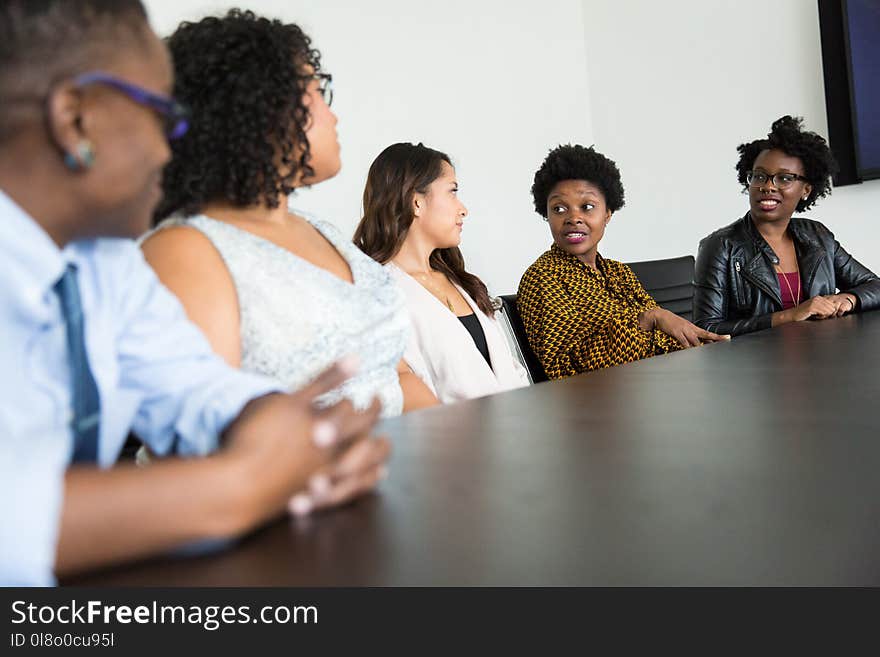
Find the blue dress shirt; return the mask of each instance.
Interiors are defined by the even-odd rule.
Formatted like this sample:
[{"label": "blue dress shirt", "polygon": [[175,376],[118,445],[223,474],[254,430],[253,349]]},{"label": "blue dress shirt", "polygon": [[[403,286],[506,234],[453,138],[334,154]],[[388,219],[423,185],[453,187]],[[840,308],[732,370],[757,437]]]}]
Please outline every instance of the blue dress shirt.
[{"label": "blue dress shirt", "polygon": [[217,437],[250,399],[281,389],[276,381],[236,370],[214,354],[202,333],[188,320],[180,303],[159,281],[132,240],[102,239],[78,241],[60,250],[43,229],[0,190],[0,446],[0,584],[51,585],[65,470],[73,450],[71,372],[64,318],[54,287],[70,263],[77,267],[84,322],[86,352],[100,395],[98,462],[104,468],[114,464],[130,430],[135,432],[156,454],[205,455],[218,447]]}]

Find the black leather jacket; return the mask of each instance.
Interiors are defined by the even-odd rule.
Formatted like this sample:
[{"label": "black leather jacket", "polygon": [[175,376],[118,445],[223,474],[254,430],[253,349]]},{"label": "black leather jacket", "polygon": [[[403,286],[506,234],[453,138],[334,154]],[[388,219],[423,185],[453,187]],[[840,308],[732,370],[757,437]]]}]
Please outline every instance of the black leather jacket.
[{"label": "black leather jacket", "polygon": [[[773,266],[779,259],[760,234],[748,213],[744,217],[729,225],[716,231],[701,241],[695,267],[695,292],[693,304],[693,322],[699,326],[714,333],[736,335],[771,327],[771,313],[783,310],[777,275]],[[803,288],[802,301],[816,296],[833,294],[838,290],[855,295],[859,299],[855,310],[868,310],[880,307],[880,279],[843,249],[828,229],[820,222],[794,216],[790,221],[788,230],[794,241]]]}]

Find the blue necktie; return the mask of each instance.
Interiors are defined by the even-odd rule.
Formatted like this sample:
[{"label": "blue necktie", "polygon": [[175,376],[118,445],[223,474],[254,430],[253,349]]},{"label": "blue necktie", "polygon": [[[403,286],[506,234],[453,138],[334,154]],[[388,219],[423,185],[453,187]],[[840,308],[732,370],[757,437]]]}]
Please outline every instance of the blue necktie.
[{"label": "blue necktie", "polygon": [[74,439],[73,462],[97,462],[100,413],[100,403],[98,389],[88,362],[84,339],[84,322],[75,266],[70,264],[54,288],[59,297],[66,325],[67,341],[71,370],[73,418],[71,423]]}]

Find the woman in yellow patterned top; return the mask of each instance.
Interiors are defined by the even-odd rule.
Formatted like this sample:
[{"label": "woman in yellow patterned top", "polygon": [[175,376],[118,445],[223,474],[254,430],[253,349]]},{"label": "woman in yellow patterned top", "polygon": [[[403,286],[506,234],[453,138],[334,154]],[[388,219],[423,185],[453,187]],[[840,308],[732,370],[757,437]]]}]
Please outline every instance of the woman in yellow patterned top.
[{"label": "woman in yellow patterned top", "polygon": [[659,306],[644,289],[630,268],[619,262],[603,258],[596,250],[611,216],[624,205],[624,191],[616,164],[590,147],[567,145],[552,150],[536,174],[532,190],[536,211],[549,222],[553,243],[526,271],[519,285],[517,304],[531,345],[550,379],[557,379],[587,371],[608,367],[713,341],[730,339],[704,330]]}]

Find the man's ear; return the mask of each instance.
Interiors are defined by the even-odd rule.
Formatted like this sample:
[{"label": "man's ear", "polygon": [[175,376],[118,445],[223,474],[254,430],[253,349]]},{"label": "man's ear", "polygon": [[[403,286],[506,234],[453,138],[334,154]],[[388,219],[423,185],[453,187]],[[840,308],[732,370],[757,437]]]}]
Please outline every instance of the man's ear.
[{"label": "man's ear", "polygon": [[46,102],[47,126],[50,139],[67,160],[73,157],[80,165],[85,164],[80,161],[84,148],[84,143],[88,144],[87,138],[83,131],[83,95],[70,81],[56,86],[50,93]]}]

